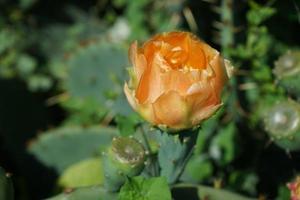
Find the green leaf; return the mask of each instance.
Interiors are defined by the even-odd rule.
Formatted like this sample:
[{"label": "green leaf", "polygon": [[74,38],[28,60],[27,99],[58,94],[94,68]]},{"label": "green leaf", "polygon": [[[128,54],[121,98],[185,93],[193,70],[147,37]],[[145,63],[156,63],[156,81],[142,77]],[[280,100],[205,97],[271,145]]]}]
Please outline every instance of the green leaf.
[{"label": "green leaf", "polygon": [[160,142],[160,146],[158,154],[158,158],[159,164],[161,168],[161,173],[160,175],[167,178],[168,183],[172,183],[175,181],[179,174],[181,170],[182,165],[184,164],[185,158],[187,151],[187,145],[183,143],[181,143],[178,137],[178,136],[169,135],[166,133],[162,133],[164,134],[160,134],[160,137],[158,141]]},{"label": "green leaf", "polygon": [[190,196],[194,197],[193,198],[194,200],[198,196],[197,200],[254,200],[257,198],[251,198],[243,196],[239,194],[234,193],[227,190],[221,189],[217,189],[215,188],[202,185],[184,184],[177,184],[179,185],[175,185],[172,189],[173,197],[175,199],[182,199],[182,194],[190,195],[187,197],[185,195],[185,199],[189,199]]},{"label": "green leaf", "polygon": [[291,192],[288,188],[287,186],[283,185],[281,185],[278,190],[278,195],[276,199],[277,200],[290,200],[291,198],[290,196],[292,195],[290,194]]},{"label": "green leaf", "polygon": [[215,200],[226,200],[224,199],[233,200],[254,200],[254,199],[242,196],[238,194],[233,193],[229,191],[221,189],[216,189],[211,187],[203,186],[198,186],[198,194],[200,198],[200,199]]},{"label": "green leaf", "polygon": [[28,9],[35,4],[38,0],[20,0],[20,2],[19,3],[21,8],[24,9]]},{"label": "green leaf", "polygon": [[29,55],[23,54],[18,58],[16,65],[17,69],[21,76],[25,77],[33,72],[36,67],[37,64],[35,59]]},{"label": "green leaf", "polygon": [[222,127],[219,131],[217,135],[214,137],[211,145],[209,151],[210,151],[210,155],[220,163],[218,164],[225,165],[231,162],[235,157],[237,153],[237,144],[236,129],[235,124],[231,123],[226,126],[227,127]]},{"label": "green leaf", "polygon": [[168,186],[166,179],[163,177],[161,177],[146,179],[142,177],[138,176],[133,178],[128,179],[121,189],[120,191],[118,200],[171,200],[171,193]]},{"label": "green leaf", "polygon": [[80,188],[76,189],[71,192],[65,193],[63,193],[57,196],[50,198],[46,199],[49,200],[115,200],[117,199],[116,194],[107,192],[106,189],[103,188],[99,186],[92,186],[94,187],[90,187]]},{"label": "green leaf", "polygon": [[12,200],[14,199],[14,195],[12,183],[10,177],[7,176],[4,170],[0,167],[0,199],[3,200]]},{"label": "green leaf", "polygon": [[194,155],[189,161],[186,166],[184,172],[181,177],[181,180],[185,182],[192,182],[194,183],[201,182],[208,178],[212,175],[214,169],[212,163],[202,155],[201,156],[197,155]]},{"label": "green leaf", "polygon": [[249,1],[249,6],[250,4],[251,9],[247,14],[247,20],[248,20],[250,24],[257,25],[261,24],[263,22],[267,19],[271,17],[271,16],[275,14],[276,10],[273,8],[265,6],[260,5],[253,1]]},{"label": "green leaf", "polygon": [[100,154],[100,151],[105,149],[110,143],[113,137],[117,135],[117,130],[112,128],[102,127],[81,128],[79,127],[64,127],[48,131],[40,135],[36,140],[31,142],[29,149],[30,153],[36,156],[37,159],[47,166],[55,169],[59,172],[64,171],[67,167],[80,161]]},{"label": "green leaf", "polygon": [[52,85],[53,83],[50,77],[44,75],[38,74],[31,74],[33,75],[29,76],[27,81],[28,87],[31,91],[44,90],[44,91],[49,89]]},{"label": "green leaf", "polygon": [[90,158],[92,159],[87,159],[70,166],[63,173],[59,180],[59,184],[64,187],[67,188],[83,187],[87,186],[98,185],[102,184],[104,179],[102,166],[100,158]]},{"label": "green leaf", "polygon": [[12,29],[5,28],[0,31],[0,54],[1,54],[8,49],[13,47],[19,40],[20,39],[19,36],[16,31],[10,30]]},{"label": "green leaf", "polygon": [[134,113],[130,115],[126,117],[126,116],[121,115],[117,115],[115,119],[116,119],[118,129],[119,129],[121,135],[123,136],[127,136],[131,135],[135,133],[136,127],[139,122],[140,121],[138,116],[136,116],[138,115]]},{"label": "green leaf", "polygon": [[199,128],[199,133],[197,139],[195,150],[195,154],[200,154],[204,152],[208,146],[208,144],[207,142],[212,133],[214,132],[217,126],[218,120],[217,116],[213,116],[210,120],[205,121],[201,126],[200,130]]},{"label": "green leaf", "polygon": [[234,171],[234,172],[230,174],[229,180],[228,183],[230,186],[230,188],[240,191],[246,192],[253,195],[257,193],[256,189],[259,179],[257,175],[255,173],[246,171]]}]

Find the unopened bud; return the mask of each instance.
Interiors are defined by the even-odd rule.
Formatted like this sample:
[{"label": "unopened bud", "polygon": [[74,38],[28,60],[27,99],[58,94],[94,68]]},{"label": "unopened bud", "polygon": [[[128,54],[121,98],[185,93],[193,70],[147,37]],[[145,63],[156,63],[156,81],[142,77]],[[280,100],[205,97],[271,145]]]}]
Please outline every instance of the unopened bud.
[{"label": "unopened bud", "polygon": [[287,150],[291,151],[300,149],[300,104],[297,103],[291,100],[287,100],[276,104],[269,108],[266,113],[264,119],[265,130],[274,142],[279,146]]},{"label": "unopened bud", "polygon": [[144,167],[145,155],[145,151],[143,145],[133,138],[125,137],[117,137],[112,140],[112,143],[107,152],[107,156],[103,157],[104,171],[107,176],[105,176],[105,180],[104,184],[107,189],[111,191],[117,191],[120,187],[125,181],[127,177],[131,177],[137,175],[141,172]]},{"label": "unopened bud", "polygon": [[282,86],[292,95],[300,99],[300,51],[288,51],[288,52],[280,57],[275,63],[274,73],[276,77],[277,82]]}]

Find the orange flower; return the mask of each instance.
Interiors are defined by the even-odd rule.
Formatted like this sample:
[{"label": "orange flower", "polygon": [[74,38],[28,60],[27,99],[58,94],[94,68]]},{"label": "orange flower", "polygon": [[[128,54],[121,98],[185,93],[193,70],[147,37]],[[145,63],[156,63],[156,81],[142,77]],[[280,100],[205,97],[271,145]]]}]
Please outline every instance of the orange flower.
[{"label": "orange flower", "polygon": [[135,41],[129,49],[129,57],[133,66],[129,71],[131,78],[129,83],[125,83],[124,90],[128,100],[134,110],[138,112],[148,121],[154,125],[166,127],[175,130],[190,128],[200,124],[201,121],[210,117],[222,104],[220,99],[222,88],[228,79],[230,70],[226,70],[227,62],[220,56],[219,52],[200,40],[190,33],[186,32],[170,32],[157,35],[145,42],[140,49]]}]

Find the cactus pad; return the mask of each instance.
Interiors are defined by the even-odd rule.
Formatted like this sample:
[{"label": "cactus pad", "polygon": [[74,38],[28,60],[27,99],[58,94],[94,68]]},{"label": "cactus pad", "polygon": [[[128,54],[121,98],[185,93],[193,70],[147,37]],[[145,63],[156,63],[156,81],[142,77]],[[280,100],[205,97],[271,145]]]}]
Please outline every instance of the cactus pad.
[{"label": "cactus pad", "polygon": [[69,128],[65,127],[48,131],[42,134],[35,140],[30,143],[29,150],[40,161],[47,166],[55,168],[58,172],[62,172],[65,169],[71,165],[80,161],[84,159],[92,157],[100,153],[101,149],[105,149],[115,135],[117,135],[117,130],[112,128],[102,127],[80,128]]}]

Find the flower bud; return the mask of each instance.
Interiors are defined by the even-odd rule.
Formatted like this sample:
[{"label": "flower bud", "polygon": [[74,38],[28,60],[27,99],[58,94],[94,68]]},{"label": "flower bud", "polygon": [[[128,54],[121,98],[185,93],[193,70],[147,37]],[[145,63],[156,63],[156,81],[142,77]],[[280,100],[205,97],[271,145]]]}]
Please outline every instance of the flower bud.
[{"label": "flower bud", "polygon": [[279,84],[283,86],[290,94],[300,99],[300,51],[288,51],[288,52],[280,57],[275,63],[274,73]]},{"label": "flower bud", "polygon": [[287,100],[289,101],[284,101],[276,104],[267,110],[266,114],[264,118],[265,129],[273,141],[279,146],[287,150],[291,151],[300,149],[300,105],[292,100]]},{"label": "flower bud", "polygon": [[131,46],[129,52],[129,57],[133,67],[129,70],[130,76],[130,81],[124,85],[124,90],[127,98],[133,109],[139,113],[142,117],[153,125],[174,130],[180,130],[195,127],[215,113],[222,104],[221,99],[221,93],[232,71],[232,67],[228,61],[223,59],[219,52],[200,40],[193,34],[186,32],[169,32],[156,35],[145,43],[139,48],[136,41]]},{"label": "flower bud", "polygon": [[107,189],[111,191],[117,191],[120,187],[125,181],[127,177],[131,177],[137,175],[142,171],[144,167],[145,155],[145,151],[143,145],[136,140],[136,139],[124,137],[117,137],[113,139],[113,140],[111,145],[108,150],[103,156],[104,174],[105,180],[104,184]]},{"label": "flower bud", "polygon": [[291,200],[300,200],[300,178],[299,176],[292,182],[287,184],[287,186],[290,191]]}]

